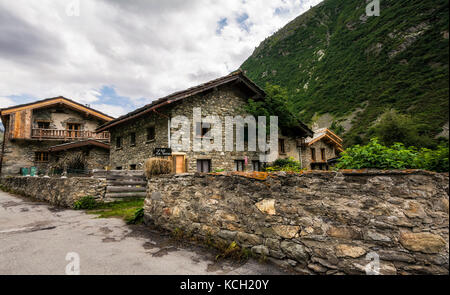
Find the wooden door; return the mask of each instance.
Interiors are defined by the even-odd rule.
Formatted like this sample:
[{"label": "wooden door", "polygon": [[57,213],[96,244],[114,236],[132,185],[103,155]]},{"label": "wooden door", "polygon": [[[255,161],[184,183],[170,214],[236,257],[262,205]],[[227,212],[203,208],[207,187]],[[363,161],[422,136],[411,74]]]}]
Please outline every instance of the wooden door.
[{"label": "wooden door", "polygon": [[182,155],[178,155],[174,156],[175,160],[174,159],[175,173],[178,174],[185,173],[185,157]]}]

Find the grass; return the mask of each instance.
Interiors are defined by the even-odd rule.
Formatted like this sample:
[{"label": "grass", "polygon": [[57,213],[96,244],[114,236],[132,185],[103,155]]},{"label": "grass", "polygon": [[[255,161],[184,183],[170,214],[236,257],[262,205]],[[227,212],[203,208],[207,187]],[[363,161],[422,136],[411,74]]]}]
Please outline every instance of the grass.
[{"label": "grass", "polygon": [[85,211],[89,214],[93,214],[98,215],[99,218],[120,218],[124,220],[128,223],[132,223],[137,224],[142,222],[142,220],[135,220],[135,215],[136,211],[142,208],[144,203],[144,198],[129,198],[125,200],[108,203],[99,203],[95,209]]}]

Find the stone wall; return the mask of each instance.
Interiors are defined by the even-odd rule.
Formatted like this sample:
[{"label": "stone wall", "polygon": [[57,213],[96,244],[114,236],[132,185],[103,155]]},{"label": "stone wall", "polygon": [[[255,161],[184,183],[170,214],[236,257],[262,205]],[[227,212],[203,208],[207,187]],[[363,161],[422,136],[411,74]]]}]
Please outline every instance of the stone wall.
[{"label": "stone wall", "polygon": [[79,199],[86,196],[92,196],[99,199],[103,199],[106,192],[106,180],[102,179],[88,178],[80,178],[76,177],[72,178],[56,178],[34,177],[24,177],[18,176],[16,177],[9,176],[0,178],[0,184],[12,192],[39,200],[45,201],[57,206],[66,207],[72,207],[74,202]]},{"label": "stone wall", "polygon": [[235,241],[241,246],[250,248],[254,253],[268,257],[270,261],[303,274],[365,274],[365,267],[370,261],[367,255],[375,253],[380,259],[380,273],[385,274],[448,274],[449,260],[449,219],[448,174],[437,174],[419,171],[395,172],[372,171],[317,172],[300,174],[277,173],[271,175],[263,174],[190,174],[158,177],[149,180],[147,196],[145,203],[145,222],[171,231],[178,229],[201,237],[210,236],[218,241],[229,243]]},{"label": "stone wall", "polygon": [[[231,86],[222,86],[215,90],[190,97],[166,107],[163,107],[154,113],[150,113],[126,123],[110,129],[111,139],[110,166],[114,169],[118,168],[129,169],[131,165],[136,165],[138,169],[142,169],[144,161],[153,156],[154,148],[168,148],[168,118],[173,118],[177,116],[185,116],[191,120],[193,116],[193,108],[201,108],[203,118],[207,116],[218,116],[222,121],[222,128],[223,132],[222,141],[223,151],[195,152],[193,148],[194,139],[192,134],[194,127],[191,121],[190,132],[190,150],[175,154],[186,158],[186,172],[197,172],[197,160],[211,160],[211,171],[220,170],[235,171],[235,160],[243,160],[248,157],[247,171],[252,171],[252,161],[258,161],[260,152],[249,152],[246,146],[243,152],[233,151],[225,151],[225,117],[241,115],[246,117],[243,108],[247,101],[245,94]],[[281,158],[293,157],[299,161],[299,152],[296,146],[296,140],[280,135],[280,138],[285,138],[286,153],[279,156]],[[155,126],[155,140],[147,141],[146,131],[149,126]],[[136,144],[131,146],[130,137],[131,132],[136,134]],[[122,147],[116,148],[116,137],[122,137]],[[172,133],[178,129],[174,128]]]}]

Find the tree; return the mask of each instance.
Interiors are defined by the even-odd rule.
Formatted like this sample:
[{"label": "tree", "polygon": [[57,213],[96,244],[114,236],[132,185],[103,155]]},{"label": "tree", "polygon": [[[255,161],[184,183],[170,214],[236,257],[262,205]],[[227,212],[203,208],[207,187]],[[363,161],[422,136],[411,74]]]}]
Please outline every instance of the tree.
[{"label": "tree", "polygon": [[261,116],[267,116],[267,123],[269,126],[269,116],[278,116],[278,122],[280,129],[288,131],[297,126],[299,123],[298,119],[293,112],[292,112],[288,102],[288,93],[286,89],[277,85],[274,85],[267,83],[265,88],[266,96],[263,100],[256,101],[249,98],[248,104],[244,108],[246,112],[256,117]]},{"label": "tree", "polygon": [[435,142],[430,137],[426,135],[427,131],[427,126],[415,122],[411,116],[398,113],[395,109],[390,109],[381,115],[378,123],[369,130],[368,137],[377,137],[381,143],[387,146],[391,146],[396,143],[401,143],[406,146],[427,147],[435,147]]}]

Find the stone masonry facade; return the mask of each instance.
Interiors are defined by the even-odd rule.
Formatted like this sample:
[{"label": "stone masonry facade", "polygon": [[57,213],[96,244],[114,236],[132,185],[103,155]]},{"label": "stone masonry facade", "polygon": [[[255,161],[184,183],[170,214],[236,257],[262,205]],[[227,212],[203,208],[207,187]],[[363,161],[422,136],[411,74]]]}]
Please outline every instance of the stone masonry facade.
[{"label": "stone masonry facade", "polygon": [[[185,116],[191,120],[193,115],[193,108],[202,108],[202,117],[209,116],[219,116],[222,121],[222,130],[225,131],[225,116],[246,116],[243,108],[246,102],[246,95],[228,84],[206,93],[196,95],[185,99],[169,107],[163,107],[154,112],[135,119],[110,129],[111,139],[110,166],[114,169],[129,169],[135,167],[142,169],[144,161],[149,158],[154,157],[154,148],[169,148],[168,139],[169,119],[180,115]],[[245,168],[246,172],[252,170],[252,161],[259,161],[259,152],[249,152],[246,147],[245,152],[227,152],[224,147],[222,151],[198,152],[193,151],[193,126],[191,122],[190,135],[191,150],[173,154],[184,156],[186,164],[185,172],[197,172],[197,160],[211,160],[211,171],[222,170],[235,171],[235,160],[243,161],[247,156],[248,162]],[[283,158],[292,157],[299,161],[299,153],[294,139],[285,137],[281,135],[280,138],[285,138],[286,153],[279,155]],[[155,130],[155,139],[150,141],[147,140],[147,129],[153,126]],[[121,138],[122,144],[120,148],[116,147],[117,137]],[[135,145],[131,144],[131,133],[135,134]],[[222,139],[223,147],[225,144],[225,137],[223,134]],[[172,128],[172,132],[177,130]]]},{"label": "stone masonry facade", "polygon": [[[77,126],[79,133],[95,135],[95,131],[97,127],[104,123],[106,119],[101,119],[82,110],[76,110],[64,103],[57,103],[42,107],[34,107],[44,101],[38,101],[27,105],[25,110],[10,114],[2,115],[3,124],[5,128],[5,135],[2,150],[2,162],[1,171],[3,175],[18,175],[20,172],[20,168],[36,167],[40,173],[45,173],[48,169],[51,162],[56,155],[49,152],[49,148],[53,146],[81,140],[82,139],[77,137],[65,138],[62,132],[68,131],[69,126]],[[109,164],[109,158],[101,157],[96,157],[96,160],[102,160],[102,169]],[[44,160],[37,160],[36,153],[40,152],[48,154]],[[54,133],[49,137],[45,136],[45,132],[50,132],[52,131],[59,131],[59,133]],[[38,136],[39,132],[44,135],[43,139]]]},{"label": "stone masonry facade", "polygon": [[297,174],[280,173],[255,175],[250,173],[192,174],[163,176],[149,179],[147,195],[145,202],[145,223],[170,231],[181,230],[188,234],[202,238],[209,237],[217,241],[228,243],[235,241],[241,246],[248,248],[254,253],[265,257],[272,262],[303,274],[364,274],[371,257],[379,257],[381,274],[449,274],[449,174],[438,174],[421,171],[341,171],[337,172],[316,172]]}]

